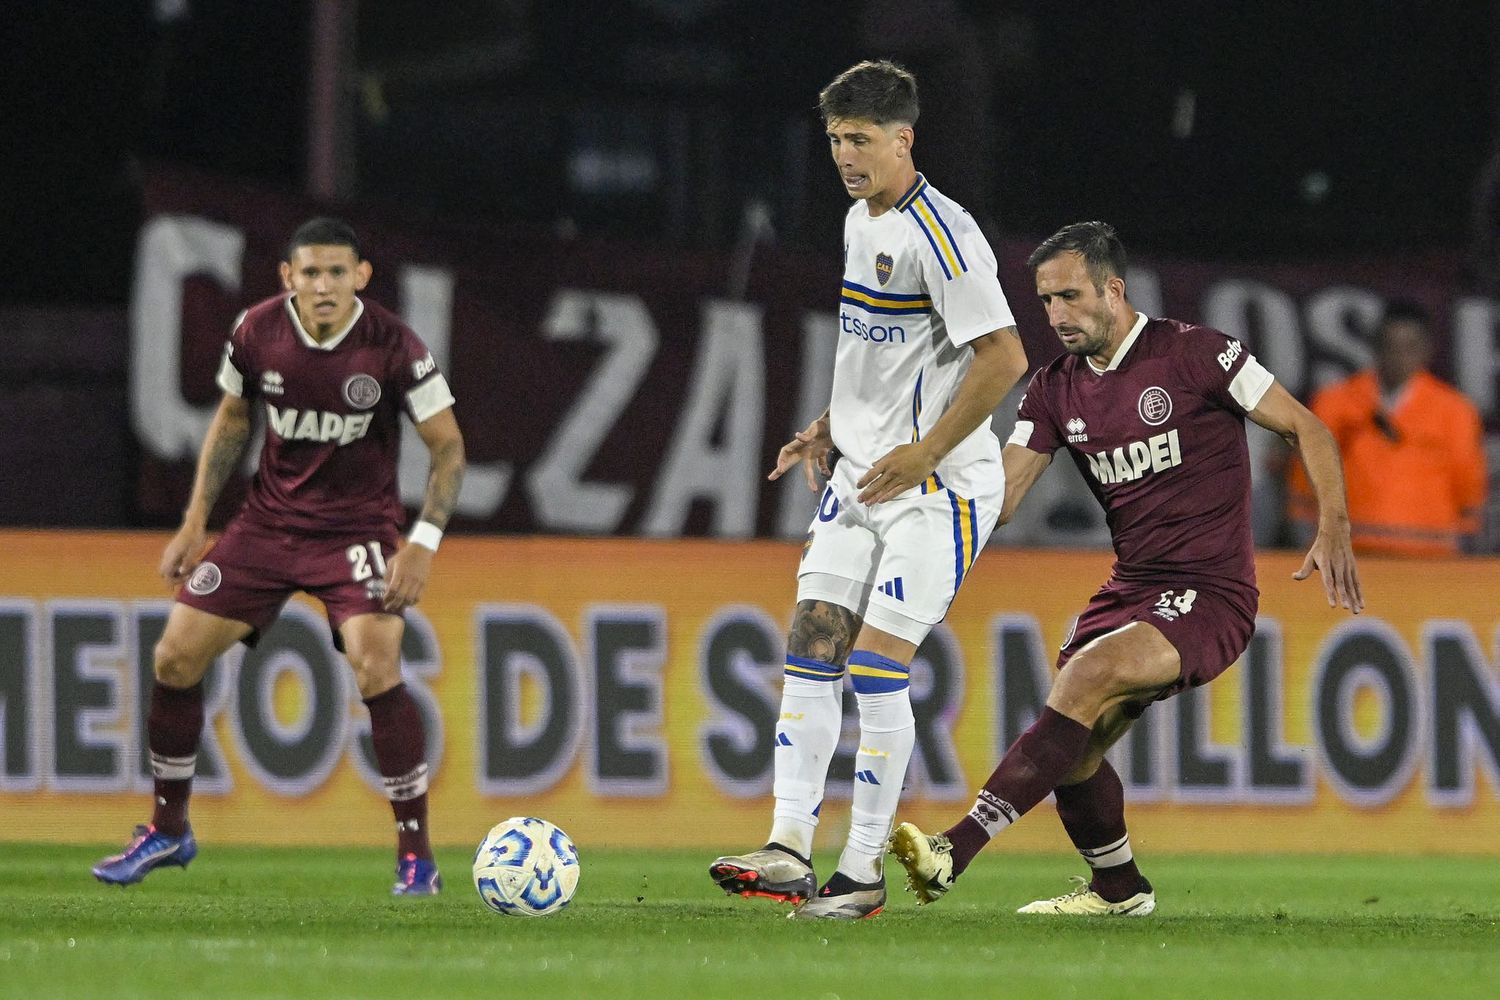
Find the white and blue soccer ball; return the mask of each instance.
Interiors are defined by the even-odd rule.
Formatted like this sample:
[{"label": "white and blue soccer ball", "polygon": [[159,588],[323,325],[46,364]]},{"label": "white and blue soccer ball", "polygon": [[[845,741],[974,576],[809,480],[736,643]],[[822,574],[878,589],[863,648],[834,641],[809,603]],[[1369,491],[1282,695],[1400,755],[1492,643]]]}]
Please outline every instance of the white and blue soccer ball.
[{"label": "white and blue soccer ball", "polygon": [[581,870],[576,846],[566,833],[549,821],[533,817],[513,817],[494,826],[477,848],[473,866],[473,878],[480,897],[489,908],[503,915],[546,916],[566,907],[576,892]]}]

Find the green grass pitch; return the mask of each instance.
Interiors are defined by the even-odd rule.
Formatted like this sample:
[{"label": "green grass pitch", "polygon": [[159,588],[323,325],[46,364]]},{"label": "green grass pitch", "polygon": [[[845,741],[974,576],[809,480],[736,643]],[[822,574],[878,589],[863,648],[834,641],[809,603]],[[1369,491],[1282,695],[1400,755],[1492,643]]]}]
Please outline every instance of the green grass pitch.
[{"label": "green grass pitch", "polygon": [[0,845],[0,997],[401,997],[759,998],[993,997],[1168,998],[1494,997],[1500,994],[1500,865],[1494,858],[1150,858],[1146,869],[1158,888],[1159,911],[1145,919],[1083,922],[1020,917],[1011,912],[1021,903],[1068,889],[1064,876],[1080,869],[1076,856],[1012,856],[992,847],[943,902],[920,909],[898,890],[880,918],[848,926],[788,921],[777,903],[724,897],[706,878],[711,852],[584,851],[580,892],[568,910],[543,920],[503,917],[485,911],[471,885],[466,852],[441,851],[448,891],[436,900],[392,900],[387,852],[370,850],[235,848],[206,843],[190,870],[167,869],[126,890],[96,884],[87,869],[106,847]]}]

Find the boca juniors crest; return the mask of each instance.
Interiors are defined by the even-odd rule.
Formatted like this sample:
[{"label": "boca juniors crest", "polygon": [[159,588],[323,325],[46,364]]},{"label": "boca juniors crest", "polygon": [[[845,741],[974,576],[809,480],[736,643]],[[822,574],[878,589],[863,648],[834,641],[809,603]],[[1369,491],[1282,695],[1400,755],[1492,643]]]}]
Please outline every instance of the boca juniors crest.
[{"label": "boca juniors crest", "polygon": [[875,269],[878,282],[880,286],[886,285],[892,276],[894,262],[891,255],[884,253],[878,253],[875,259]]}]

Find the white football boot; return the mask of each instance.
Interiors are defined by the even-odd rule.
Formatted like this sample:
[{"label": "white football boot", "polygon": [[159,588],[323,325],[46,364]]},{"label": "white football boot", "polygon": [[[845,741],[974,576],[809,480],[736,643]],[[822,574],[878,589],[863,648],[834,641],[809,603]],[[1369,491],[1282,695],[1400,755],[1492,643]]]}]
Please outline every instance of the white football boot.
[{"label": "white football boot", "polygon": [[1152,913],[1156,905],[1154,891],[1149,890],[1137,893],[1120,902],[1109,902],[1090,888],[1089,880],[1079,876],[1069,876],[1076,884],[1072,890],[1060,896],[1033,902],[1019,908],[1016,912],[1020,914],[1062,915],[1069,916],[1112,916],[1143,917]]},{"label": "white football boot", "polygon": [[912,823],[901,823],[896,828],[889,841],[888,847],[907,872],[907,889],[915,894],[919,905],[931,903],[949,891],[955,879],[951,842],[944,835],[926,835]]}]

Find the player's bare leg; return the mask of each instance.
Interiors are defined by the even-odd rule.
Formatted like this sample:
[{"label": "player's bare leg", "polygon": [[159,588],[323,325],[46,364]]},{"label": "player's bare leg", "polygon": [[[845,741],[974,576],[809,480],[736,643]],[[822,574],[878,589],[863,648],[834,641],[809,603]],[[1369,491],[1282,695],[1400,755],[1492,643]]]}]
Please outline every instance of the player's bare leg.
[{"label": "player's bare leg", "polygon": [[372,743],[397,826],[397,876],[392,891],[398,895],[435,895],[443,885],[431,849],[428,830],[428,770],[424,722],[419,707],[400,678],[400,648],[405,622],[399,615],[374,613],[353,616],[338,629],[362,699],[370,712]]},{"label": "player's bare leg", "polygon": [[745,854],[719,857],[710,866],[711,879],[727,893],[770,898],[783,902],[802,902],[818,889],[810,858],[829,764],[837,744],[842,720],[842,681],[845,663],[861,624],[858,616],[848,609],[827,601],[805,600],[798,603],[789,635],[780,719],[776,730],[774,794],[776,801],[771,832],[765,847]]},{"label": "player's bare leg", "polygon": [[250,633],[250,625],[218,616],[181,604],[175,604],[153,655],[155,676],[147,724],[148,742],[155,792],[152,822],[137,826],[130,844],[120,853],[103,860],[92,870],[96,878],[112,884],[126,885],[141,881],[153,868],[169,866],[185,867],[196,856],[197,846],[186,813],[204,719],[202,681],[210,665],[236,642]]},{"label": "player's bare leg", "polygon": [[911,824],[900,824],[892,836],[892,849],[908,872],[908,887],[928,903],[946,892],[977,854],[995,835],[1026,813],[1078,769],[1089,753],[1095,726],[1105,713],[1129,701],[1148,700],[1180,677],[1181,665],[1177,651],[1155,627],[1139,620],[1095,640],[1078,652],[1058,675],[1039,720],[1015,741],[985,784],[969,814],[938,836],[926,835]]}]

